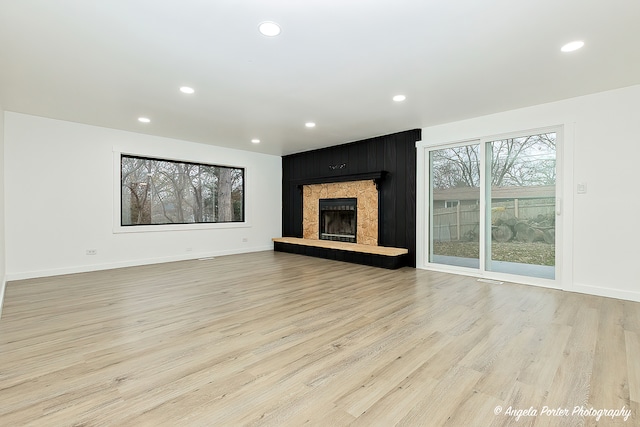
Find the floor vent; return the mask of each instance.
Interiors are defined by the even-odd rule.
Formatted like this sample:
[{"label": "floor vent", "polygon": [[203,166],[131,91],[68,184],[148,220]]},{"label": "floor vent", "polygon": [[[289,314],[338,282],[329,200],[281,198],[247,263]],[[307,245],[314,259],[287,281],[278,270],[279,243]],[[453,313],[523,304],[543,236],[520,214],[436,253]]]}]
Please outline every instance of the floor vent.
[{"label": "floor vent", "polygon": [[504,283],[504,282],[496,280],[488,279],[477,279],[478,282],[480,282],[494,284],[500,285]]},{"label": "floor vent", "polygon": [[199,261],[202,261],[213,260],[216,258],[214,257],[204,257],[202,258],[198,258]]}]

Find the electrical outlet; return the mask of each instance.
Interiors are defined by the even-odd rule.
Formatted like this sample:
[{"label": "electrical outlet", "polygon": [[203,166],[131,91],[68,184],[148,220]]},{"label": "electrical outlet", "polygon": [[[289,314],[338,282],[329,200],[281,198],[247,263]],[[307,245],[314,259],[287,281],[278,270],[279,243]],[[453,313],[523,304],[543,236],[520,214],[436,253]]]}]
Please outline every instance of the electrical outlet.
[{"label": "electrical outlet", "polygon": [[242,242],[246,243],[247,241],[248,243],[248,238],[247,237],[243,237],[242,240]]},{"label": "electrical outlet", "polygon": [[192,252],[193,250],[193,248],[189,247],[187,249],[186,247],[186,252]]},{"label": "electrical outlet", "polygon": [[97,249],[87,249],[86,251],[86,255],[97,255]]}]

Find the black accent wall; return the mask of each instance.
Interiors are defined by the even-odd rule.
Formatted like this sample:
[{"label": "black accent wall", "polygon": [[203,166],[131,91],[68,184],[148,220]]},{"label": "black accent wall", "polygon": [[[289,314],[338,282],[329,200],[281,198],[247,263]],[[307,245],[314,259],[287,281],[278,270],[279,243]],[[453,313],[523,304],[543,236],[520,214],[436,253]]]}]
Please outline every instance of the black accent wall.
[{"label": "black accent wall", "polygon": [[283,183],[282,187],[283,201],[283,237],[302,237],[302,195],[301,186],[309,183],[335,182],[365,179],[369,176],[380,176],[379,211],[379,245],[409,249],[407,265],[415,267],[416,232],[416,154],[415,143],[421,139],[421,129],[406,131],[312,151],[283,156]]}]

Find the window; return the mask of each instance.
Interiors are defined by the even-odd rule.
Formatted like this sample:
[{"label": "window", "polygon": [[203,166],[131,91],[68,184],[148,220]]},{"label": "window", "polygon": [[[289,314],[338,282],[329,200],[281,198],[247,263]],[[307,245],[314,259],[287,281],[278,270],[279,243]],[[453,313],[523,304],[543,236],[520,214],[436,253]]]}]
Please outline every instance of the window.
[{"label": "window", "polygon": [[217,223],[244,222],[244,168],[193,163],[133,156],[122,154],[121,160],[121,226],[174,224]]}]

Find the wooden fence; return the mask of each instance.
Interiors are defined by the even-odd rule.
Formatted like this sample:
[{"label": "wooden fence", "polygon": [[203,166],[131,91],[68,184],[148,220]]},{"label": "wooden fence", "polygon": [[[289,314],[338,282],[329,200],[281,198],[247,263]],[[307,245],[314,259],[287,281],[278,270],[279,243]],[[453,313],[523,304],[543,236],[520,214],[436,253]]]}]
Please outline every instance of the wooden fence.
[{"label": "wooden fence", "polygon": [[[454,241],[468,241],[478,239],[480,218],[479,205],[469,205],[459,204],[455,207],[441,208],[436,208],[433,213],[433,241],[441,242]],[[555,212],[555,204],[553,199],[522,200],[515,199],[510,201],[493,203],[493,216],[505,219],[514,217],[523,220],[535,219],[541,215],[546,216]]]}]

